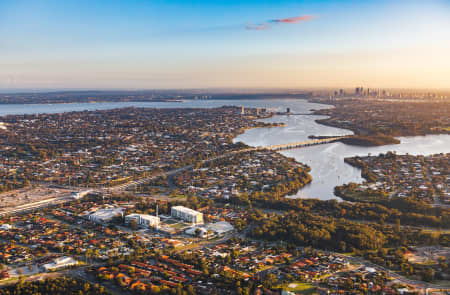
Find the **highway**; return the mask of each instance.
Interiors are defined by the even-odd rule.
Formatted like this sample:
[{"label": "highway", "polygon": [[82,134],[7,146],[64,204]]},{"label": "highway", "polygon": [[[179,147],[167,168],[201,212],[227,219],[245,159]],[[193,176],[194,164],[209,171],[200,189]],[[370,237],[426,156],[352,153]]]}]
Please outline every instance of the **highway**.
[{"label": "highway", "polygon": [[14,207],[14,208],[1,211],[0,212],[0,216],[17,214],[22,213],[36,209],[50,206],[66,202],[73,199],[71,196],[66,193],[65,192],[64,196],[47,199],[40,201],[22,205]]},{"label": "highway", "polygon": [[[316,145],[322,144],[326,144],[337,141],[348,136],[336,136],[338,137],[333,137],[321,139],[315,139],[306,141],[290,143],[286,144],[274,145],[263,147],[255,147],[247,148],[226,153],[222,155],[216,156],[206,160],[203,160],[202,163],[210,162],[218,159],[227,157],[234,154],[243,153],[251,151],[264,150],[269,150],[276,151],[288,149],[298,148]],[[141,184],[162,176],[170,176],[182,171],[191,169],[194,166],[191,165],[153,175],[152,176],[135,181],[120,185],[106,189],[112,191],[122,190],[132,186]]]},{"label": "highway", "polygon": [[[202,163],[206,163],[230,156],[231,155],[253,151],[264,150],[268,150],[277,151],[281,150],[305,147],[314,145],[325,144],[337,141],[347,136],[339,136],[337,137],[333,137],[322,139],[315,139],[306,141],[262,147],[251,147],[233,151],[207,159],[202,161]],[[23,213],[32,210],[55,205],[69,201],[74,199],[66,192],[57,197],[55,197],[40,201],[22,205],[12,208],[0,211],[0,216]],[[126,190],[128,188],[142,184],[143,184],[159,177],[174,175],[182,171],[188,170],[193,168],[193,165],[190,165],[164,172],[158,173],[151,176],[133,181],[123,184],[111,187],[95,188],[91,188],[97,191],[104,193],[115,193]],[[82,191],[89,188],[83,187],[78,187],[68,186],[64,188],[76,191]]]}]

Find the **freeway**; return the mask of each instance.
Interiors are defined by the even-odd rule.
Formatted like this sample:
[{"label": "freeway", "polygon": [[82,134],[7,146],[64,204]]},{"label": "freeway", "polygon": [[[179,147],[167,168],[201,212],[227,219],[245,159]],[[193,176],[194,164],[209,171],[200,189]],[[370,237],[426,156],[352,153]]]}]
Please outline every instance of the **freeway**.
[{"label": "freeway", "polygon": [[[101,189],[108,192],[113,192],[122,191],[130,187],[145,183],[162,176],[169,176],[174,175],[179,172],[192,169],[193,165],[186,166],[175,169],[169,171],[163,172],[144,178],[134,181],[119,185],[111,187]],[[201,163],[206,163],[210,162],[227,157],[231,155],[235,154],[264,149],[262,148],[247,148],[245,149],[237,150],[226,153],[221,155],[215,156],[205,160],[202,160]]]},{"label": "freeway", "polygon": [[[56,196],[51,198],[30,203],[12,207],[0,211],[0,216],[18,214],[40,208],[47,207],[67,202],[73,199],[69,193],[65,192],[61,192]],[[106,187],[95,190],[104,193],[116,193],[125,190],[130,187],[145,183],[162,176],[170,176],[182,171],[188,170],[193,168],[193,165],[190,165],[160,173],[141,179],[116,186],[112,187]],[[250,149],[246,149],[235,151],[230,152],[222,155],[216,156],[206,160],[203,160],[202,163],[213,161],[218,159],[226,157],[232,154],[245,152],[250,151],[255,149],[251,148]],[[69,189],[75,191],[81,191],[86,190],[86,187],[72,187],[74,186],[66,187],[64,186],[65,189]]]},{"label": "freeway", "polygon": [[[315,139],[306,141],[277,145],[262,147],[251,147],[243,149],[233,151],[220,155],[207,159],[202,161],[202,163],[212,162],[218,159],[224,158],[234,154],[244,153],[246,152],[262,150],[270,150],[277,151],[287,149],[299,148],[304,147],[315,145],[332,143],[337,141],[348,136],[339,136],[322,139]],[[182,171],[188,170],[193,168],[193,165],[189,165],[187,166],[168,171],[156,174],[149,177],[130,182],[116,186],[107,188],[103,189],[111,192],[121,191],[130,187],[145,183],[162,176],[170,176]]]},{"label": "freeway", "polygon": [[138,184],[143,184],[159,177],[166,176],[174,175],[175,174],[182,171],[191,169],[194,166],[190,165],[187,165],[189,166],[186,166],[168,171],[155,174],[149,177],[144,178],[134,181],[119,185],[111,187],[108,187],[102,188],[103,191],[108,192],[113,192],[122,191],[130,187],[140,185]]},{"label": "freeway", "polygon": [[[322,139],[317,139],[300,142],[278,145],[262,147],[251,147],[233,151],[204,160],[200,163],[205,163],[213,161],[233,155],[252,151],[265,150],[270,150],[277,151],[285,149],[299,148],[319,144],[325,144],[337,141],[346,136],[341,136],[337,137],[334,137]],[[0,211],[0,216],[21,213],[36,209],[55,205],[69,201],[73,199],[69,194],[60,192],[57,196],[48,199],[13,207]],[[143,178],[123,184],[111,187],[104,187],[95,189],[99,192],[106,193],[115,193],[123,191],[131,187],[146,183],[159,177],[166,176],[171,176],[183,171],[192,169],[194,165],[189,165],[168,171],[155,174],[151,176]],[[61,186],[61,188],[67,189],[73,191],[82,191],[88,189],[85,187]],[[50,186],[53,184],[48,184],[46,185]]]},{"label": "freeway", "polygon": [[13,208],[0,211],[0,216],[17,214],[22,213],[36,209],[55,205],[66,202],[73,199],[69,196],[71,195],[64,194],[63,196],[57,197],[52,198],[40,201],[22,205]]}]

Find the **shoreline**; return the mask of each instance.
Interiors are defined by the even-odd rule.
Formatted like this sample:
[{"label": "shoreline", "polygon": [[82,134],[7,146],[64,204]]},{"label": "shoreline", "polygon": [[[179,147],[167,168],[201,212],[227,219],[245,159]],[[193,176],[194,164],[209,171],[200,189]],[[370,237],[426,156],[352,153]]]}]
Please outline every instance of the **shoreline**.
[{"label": "shoreline", "polygon": [[22,102],[18,103],[4,102],[0,102],[0,106],[9,105],[15,106],[18,105],[60,105],[83,104],[88,104],[111,103],[131,103],[135,102],[137,103],[150,102],[148,103],[157,102],[166,102],[183,103],[183,100],[177,99],[159,99],[157,100],[107,100],[101,101],[103,100],[95,101],[82,101],[60,102],[56,101],[52,102]]},{"label": "shoreline", "polygon": [[323,99],[325,100],[310,98],[308,102],[327,105],[333,106],[330,108],[325,108],[317,110],[312,110],[312,114],[320,116],[326,116],[327,118],[320,119],[316,119],[315,122],[324,126],[332,127],[351,131],[354,133],[353,135],[341,140],[340,141],[347,145],[354,146],[361,146],[372,147],[396,144],[400,144],[402,142],[397,138],[402,137],[411,137],[433,135],[448,135],[448,132],[439,132],[439,130],[427,132],[417,132],[413,134],[400,134],[396,135],[380,133],[378,134],[374,134],[370,133],[366,134],[357,128],[345,128],[342,124],[330,122],[330,119],[335,119],[339,117],[329,114],[322,114],[321,112],[325,110],[330,110],[335,109],[337,105],[337,101],[332,101],[328,99]]}]

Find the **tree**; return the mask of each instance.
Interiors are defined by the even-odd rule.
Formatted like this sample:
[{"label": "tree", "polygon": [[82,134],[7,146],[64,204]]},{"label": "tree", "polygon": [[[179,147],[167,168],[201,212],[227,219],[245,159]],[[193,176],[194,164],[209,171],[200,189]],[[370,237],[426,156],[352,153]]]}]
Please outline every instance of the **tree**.
[{"label": "tree", "polygon": [[430,267],[428,268],[426,268],[422,273],[422,279],[427,282],[431,282],[434,278],[435,274],[435,271]]},{"label": "tree", "polygon": [[130,225],[131,229],[136,230],[138,229],[138,224],[136,219],[132,219],[130,222]]},{"label": "tree", "polygon": [[401,228],[400,219],[396,219],[395,228],[396,233],[400,233],[401,232]]},{"label": "tree", "polygon": [[187,287],[187,291],[188,295],[195,295],[196,293],[194,287],[192,285],[188,285]]}]

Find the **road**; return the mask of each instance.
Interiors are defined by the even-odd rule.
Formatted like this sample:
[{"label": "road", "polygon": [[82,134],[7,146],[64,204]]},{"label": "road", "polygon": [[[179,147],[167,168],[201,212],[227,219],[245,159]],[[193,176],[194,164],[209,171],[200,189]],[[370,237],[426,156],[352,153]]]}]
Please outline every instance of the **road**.
[{"label": "road", "polygon": [[447,289],[445,287],[430,283],[409,279],[403,276],[384,267],[370,262],[360,257],[350,256],[332,252],[329,252],[335,255],[348,259],[348,261],[359,264],[376,269],[376,270],[385,272],[391,277],[404,284],[413,286],[418,289],[420,289],[422,294],[427,294],[427,289]]},{"label": "road", "polygon": [[[145,183],[155,179],[159,177],[166,176],[166,177],[174,175],[180,172],[192,169],[194,165],[188,165],[183,167],[155,174],[151,176],[134,181],[119,185],[111,187],[106,188],[102,188],[103,191],[108,192],[117,192],[125,190],[130,187]],[[244,149],[233,151],[204,160],[201,161],[202,164],[210,162],[230,156],[236,154],[248,152],[257,150],[262,148],[247,148]]]},{"label": "road", "polygon": [[40,208],[47,207],[63,203],[74,199],[69,195],[65,193],[60,196],[40,201],[22,205],[17,206],[13,208],[0,211],[0,216],[18,214]]},{"label": "road", "polygon": [[210,247],[227,242],[230,239],[235,235],[233,234],[228,234],[218,239],[212,240],[207,240],[197,243],[192,244],[182,247],[177,248],[175,252],[176,253],[180,253],[184,251],[191,250],[200,249],[206,247]]},{"label": "road", "polygon": [[[51,206],[67,202],[74,199],[66,192],[61,192],[60,195],[44,200],[18,206],[1,211],[0,212],[0,216],[15,214],[18,214],[39,208]],[[172,176],[180,172],[192,169],[194,165],[189,165],[168,171],[155,174],[151,176],[143,178],[123,184],[111,187],[95,188],[91,188],[97,191],[104,193],[117,193],[125,190],[128,188],[142,184],[163,176]],[[300,147],[304,144],[309,145],[313,143],[316,144],[327,143],[337,139],[338,138],[329,138],[331,139],[314,140],[306,142],[264,147],[251,147],[233,151],[226,153],[201,161],[202,164],[210,162],[237,154],[266,149],[273,150],[287,148]],[[61,186],[63,188],[73,191],[83,191],[89,188],[85,187]],[[47,184],[41,183],[48,187],[52,186],[52,182]]]},{"label": "road", "polygon": [[[321,144],[325,144],[333,142],[347,136],[338,136],[340,137],[335,137],[323,139],[317,139],[287,144],[269,146],[265,147],[251,147],[243,149],[233,151],[220,155],[201,161],[202,164],[214,161],[220,159],[228,157],[232,155],[253,151],[264,150],[266,149],[271,150],[278,150],[294,148],[298,148],[306,146]],[[174,175],[179,172],[191,169],[193,168],[193,165],[189,165],[184,167],[179,168],[165,172],[159,173],[146,178],[144,178],[113,187],[105,188],[103,189],[112,192],[121,191],[129,187],[145,183],[150,181],[156,178],[164,176],[170,176]]]}]

